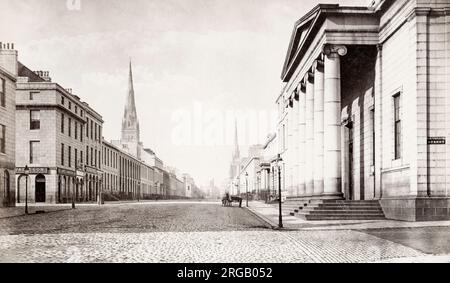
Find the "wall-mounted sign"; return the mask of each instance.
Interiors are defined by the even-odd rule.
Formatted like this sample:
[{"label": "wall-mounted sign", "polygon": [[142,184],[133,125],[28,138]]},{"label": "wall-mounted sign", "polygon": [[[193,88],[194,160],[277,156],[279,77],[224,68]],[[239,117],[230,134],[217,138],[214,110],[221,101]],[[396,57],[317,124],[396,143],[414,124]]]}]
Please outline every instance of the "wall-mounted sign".
[{"label": "wall-mounted sign", "polygon": [[[29,174],[49,174],[50,169],[47,167],[30,167],[29,170]],[[24,174],[25,172],[25,168],[23,167],[20,167],[16,168],[16,173],[19,174]]]},{"label": "wall-mounted sign", "polygon": [[76,176],[76,172],[74,171],[69,170],[65,169],[58,169],[57,172],[59,175],[69,176],[70,177],[74,177]]},{"label": "wall-mounted sign", "polygon": [[446,144],[446,138],[444,137],[428,137],[428,144]]}]

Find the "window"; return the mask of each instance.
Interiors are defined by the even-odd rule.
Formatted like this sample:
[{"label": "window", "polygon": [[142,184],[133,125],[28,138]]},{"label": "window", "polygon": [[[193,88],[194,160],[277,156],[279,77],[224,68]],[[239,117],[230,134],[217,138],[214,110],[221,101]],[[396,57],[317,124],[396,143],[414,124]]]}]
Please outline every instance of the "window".
[{"label": "window", "polygon": [[64,114],[61,114],[61,133],[64,133],[65,123],[65,118]]},{"label": "window", "polygon": [[78,114],[78,108],[79,107],[75,106],[75,114]]},{"label": "window", "polygon": [[39,146],[40,142],[38,141],[31,141],[30,144],[30,154],[29,158],[30,160],[30,164],[34,164],[39,162]]},{"label": "window", "polygon": [[97,150],[95,150],[95,155],[94,162],[95,160],[94,166],[97,167]]},{"label": "window", "polygon": [[84,111],[83,110],[79,111],[81,112],[81,117],[85,116],[84,115]]},{"label": "window", "polygon": [[89,138],[89,119],[86,119],[87,123],[86,124],[86,137]]},{"label": "window", "polygon": [[91,156],[90,165],[93,166],[94,164],[94,155],[93,148],[91,148]]},{"label": "window", "polygon": [[30,92],[29,100],[34,100],[34,97],[38,94],[40,93],[38,92]]},{"label": "window", "polygon": [[98,132],[98,128],[97,130],[98,126],[99,125],[95,124],[95,139],[97,142],[98,138],[97,134]]},{"label": "window", "polygon": [[84,164],[83,159],[83,151],[80,151],[80,164]]},{"label": "window", "polygon": [[6,127],[4,125],[0,125],[0,153],[1,153],[5,154],[6,152],[5,148],[6,140]]},{"label": "window", "polygon": [[64,105],[65,104],[65,100],[64,96],[61,96],[61,104]]},{"label": "window", "polygon": [[78,124],[75,120],[74,124],[75,122],[75,140],[79,139],[78,138]]},{"label": "window", "polygon": [[30,113],[30,129],[32,130],[36,130],[40,129],[40,111],[38,110],[31,110]]},{"label": "window", "polygon": [[72,161],[71,159],[72,155],[71,157],[72,153],[72,148],[70,145],[68,148],[68,166],[71,167],[72,165],[71,161]]},{"label": "window", "polygon": [[88,165],[89,161],[89,148],[90,147],[86,146],[86,165]]},{"label": "window", "polygon": [[70,101],[69,100],[68,105],[69,110],[73,109],[72,108],[72,105]]},{"label": "window", "polygon": [[92,120],[89,122],[91,122],[90,129],[90,137],[92,141],[93,139],[93,131],[94,125]]},{"label": "window", "polygon": [[5,79],[1,78],[0,83],[1,81],[0,92],[0,102],[2,107],[5,107],[6,103],[6,98],[5,100],[6,92],[6,83]]},{"label": "window", "polygon": [[72,122],[71,118],[68,118],[68,136],[71,137],[71,123],[72,125],[71,121]]},{"label": "window", "polygon": [[393,96],[394,108],[394,152],[394,156],[396,160],[401,158],[402,156],[402,145],[401,147],[402,139],[401,141],[402,135],[401,113],[400,96],[400,92]]},{"label": "window", "polygon": [[75,148],[74,156],[75,158],[75,168],[77,168],[79,163],[78,156],[78,149]]},{"label": "window", "polygon": [[61,165],[64,166],[64,159],[65,145],[63,144],[61,144]]},{"label": "window", "polygon": [[80,141],[83,142],[83,126],[84,125],[80,124]]}]

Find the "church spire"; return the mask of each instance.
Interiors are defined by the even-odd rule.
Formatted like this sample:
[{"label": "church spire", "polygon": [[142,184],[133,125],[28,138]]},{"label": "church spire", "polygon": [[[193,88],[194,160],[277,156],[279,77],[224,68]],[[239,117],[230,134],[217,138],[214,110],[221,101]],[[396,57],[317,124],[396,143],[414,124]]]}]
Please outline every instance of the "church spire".
[{"label": "church spire", "polygon": [[122,125],[122,140],[132,142],[139,142],[140,140],[139,122],[138,121],[135,100],[133,80],[132,64],[130,59],[129,68],[129,74],[128,89],[127,100],[125,105],[124,114]]},{"label": "church spire", "polygon": [[237,119],[235,119],[235,142],[234,146],[233,159],[238,159],[240,156],[239,146],[238,139],[238,132],[237,123]]}]

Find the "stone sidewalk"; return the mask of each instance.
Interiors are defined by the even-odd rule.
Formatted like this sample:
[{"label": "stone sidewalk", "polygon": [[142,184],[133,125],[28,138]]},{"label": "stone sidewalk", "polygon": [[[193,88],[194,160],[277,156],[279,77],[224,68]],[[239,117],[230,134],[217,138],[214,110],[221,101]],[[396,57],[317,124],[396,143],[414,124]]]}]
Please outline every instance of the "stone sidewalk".
[{"label": "stone sidewalk", "polygon": [[[372,229],[395,228],[435,227],[450,227],[450,221],[417,222],[407,222],[391,220],[343,220],[321,221],[307,221],[295,216],[291,216],[287,213],[283,211],[283,225],[285,229],[292,230],[361,230]],[[274,229],[278,227],[279,215],[278,205],[270,204],[265,204],[264,202],[252,201],[247,209],[253,214],[258,217],[269,225]]]}]

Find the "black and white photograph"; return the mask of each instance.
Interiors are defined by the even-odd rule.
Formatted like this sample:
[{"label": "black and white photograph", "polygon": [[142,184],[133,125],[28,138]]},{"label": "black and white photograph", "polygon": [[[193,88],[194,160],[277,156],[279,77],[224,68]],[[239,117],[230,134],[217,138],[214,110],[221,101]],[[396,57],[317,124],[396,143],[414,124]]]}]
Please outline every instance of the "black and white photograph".
[{"label": "black and white photograph", "polygon": [[[190,279],[278,278],[272,263],[450,263],[450,0],[13,0],[0,0],[0,263],[120,263],[177,264],[183,267],[168,277]],[[222,269],[194,268],[188,264],[219,264]],[[228,268],[226,264],[240,264],[243,268]],[[259,268],[244,268],[255,263]]]}]

